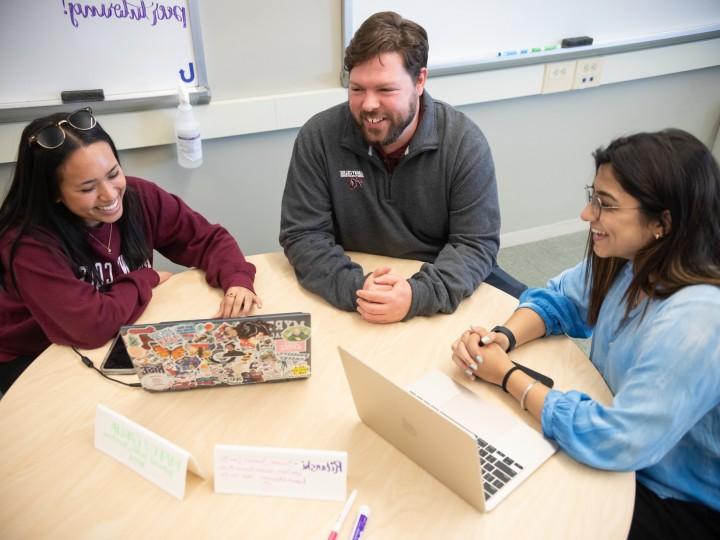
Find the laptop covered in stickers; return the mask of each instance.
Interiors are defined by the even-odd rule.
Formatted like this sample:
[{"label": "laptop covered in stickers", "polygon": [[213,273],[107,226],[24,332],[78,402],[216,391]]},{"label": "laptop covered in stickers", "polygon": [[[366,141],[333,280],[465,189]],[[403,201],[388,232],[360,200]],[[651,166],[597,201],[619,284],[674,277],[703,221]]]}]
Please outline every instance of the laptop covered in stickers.
[{"label": "laptop covered in stickers", "polygon": [[225,385],[240,385],[308,378],[311,374],[311,318],[309,313],[281,313],[230,319],[210,319],[129,325],[121,327],[119,336],[143,388],[150,391],[169,391]]}]

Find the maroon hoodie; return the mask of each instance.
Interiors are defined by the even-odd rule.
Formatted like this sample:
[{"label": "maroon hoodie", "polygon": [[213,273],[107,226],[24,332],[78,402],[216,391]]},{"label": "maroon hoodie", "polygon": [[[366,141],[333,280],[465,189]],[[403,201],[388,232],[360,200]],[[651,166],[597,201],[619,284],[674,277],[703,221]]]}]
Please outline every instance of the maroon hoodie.
[{"label": "maroon hoodie", "polygon": [[[129,272],[120,252],[122,241],[119,228],[114,226],[110,237],[110,224],[104,224],[98,228],[89,229],[88,242],[96,257],[95,264],[105,283],[113,285],[102,292],[91,284],[78,278],[59,245],[24,236],[16,251],[13,264],[18,290],[13,287],[8,269],[12,234],[0,238],[0,255],[3,267],[3,286],[0,290],[0,363],[22,355],[37,355],[52,343],[89,348],[101,347],[118,332],[120,326],[134,322],[142,313],[152,297],[152,289],[160,282],[157,273],[149,267]],[[150,182],[137,178],[127,177],[127,185],[138,193],[145,220],[148,245],[177,264],[197,267],[205,271],[208,285],[225,290],[233,286],[241,286],[253,290],[255,267],[245,259],[234,238],[221,226],[213,225],[178,198]],[[111,254],[106,248],[109,239]]]}]

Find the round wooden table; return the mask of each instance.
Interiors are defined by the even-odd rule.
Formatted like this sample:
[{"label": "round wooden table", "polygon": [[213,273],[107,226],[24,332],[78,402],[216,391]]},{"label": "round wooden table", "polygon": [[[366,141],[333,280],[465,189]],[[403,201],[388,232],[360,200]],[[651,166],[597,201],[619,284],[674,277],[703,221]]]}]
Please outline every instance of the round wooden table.
[{"label": "round wooden table", "polygon": [[[538,429],[539,425],[506,394],[491,385],[467,381],[450,361],[450,343],[472,323],[490,327],[506,320],[518,301],[485,283],[451,315],[437,315],[389,325],[372,325],[357,314],[342,312],[300,287],[288,262],[280,252],[249,257],[257,267],[256,289],[264,301],[263,313],[306,311],[312,314],[312,375],[309,379],[276,384],[200,389],[184,392],[151,393],[114,384],[84,366],[68,347],[52,346],[31,365],[0,402],[0,539],[64,538],[222,538],[297,539],[326,538],[343,503],[338,502],[214,494],[212,453],[215,443],[348,451],[348,489],[359,489],[356,505],[367,504],[373,510],[365,536],[369,539],[578,538],[621,539],[627,536],[633,509],[635,474],[600,471],[578,464],[560,450],[492,512],[481,514],[368,428],[358,419],[337,351],[340,344],[404,387],[436,367],[487,399],[494,400]],[[179,501],[93,447],[95,406],[100,402],[191,452],[209,476],[205,481],[190,474],[184,500]],[[513,353],[514,359],[551,376],[560,390],[579,389],[606,403],[612,399],[607,387],[586,356],[566,337],[552,337],[528,344]],[[216,312],[223,292],[209,287],[200,271],[191,270],[178,274],[154,290],[154,297],[139,322],[208,318]],[[387,263],[398,273],[410,277],[421,263],[360,254],[350,254],[368,271]],[[98,366],[108,346],[87,353]],[[339,538],[348,537],[355,507]]]}]

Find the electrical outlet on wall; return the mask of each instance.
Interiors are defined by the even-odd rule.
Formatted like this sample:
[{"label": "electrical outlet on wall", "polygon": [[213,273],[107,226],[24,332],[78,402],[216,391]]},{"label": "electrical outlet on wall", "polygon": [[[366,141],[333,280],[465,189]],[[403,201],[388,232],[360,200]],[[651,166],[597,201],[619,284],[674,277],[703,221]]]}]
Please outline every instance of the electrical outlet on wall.
[{"label": "electrical outlet on wall", "polygon": [[573,89],[580,89],[598,86],[601,84],[601,79],[603,64],[603,57],[590,57],[577,60],[573,83],[572,86]]},{"label": "electrical outlet on wall", "polygon": [[562,62],[549,63],[545,65],[545,70],[542,93],[551,93],[572,90],[576,64],[575,60]]}]

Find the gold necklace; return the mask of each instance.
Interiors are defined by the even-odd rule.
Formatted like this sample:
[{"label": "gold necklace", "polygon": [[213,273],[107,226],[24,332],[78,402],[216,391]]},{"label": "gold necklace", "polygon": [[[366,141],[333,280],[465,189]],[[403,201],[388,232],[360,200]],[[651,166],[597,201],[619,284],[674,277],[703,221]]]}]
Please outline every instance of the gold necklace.
[{"label": "gold necklace", "polygon": [[113,227],[113,223],[110,223],[110,231],[107,245],[106,245],[97,238],[91,233],[88,230],[88,235],[102,246],[107,250],[108,254],[112,253],[111,246],[112,235]]}]

